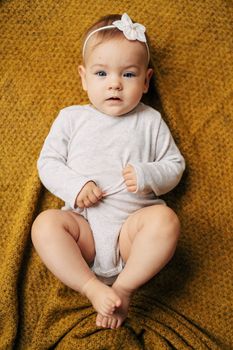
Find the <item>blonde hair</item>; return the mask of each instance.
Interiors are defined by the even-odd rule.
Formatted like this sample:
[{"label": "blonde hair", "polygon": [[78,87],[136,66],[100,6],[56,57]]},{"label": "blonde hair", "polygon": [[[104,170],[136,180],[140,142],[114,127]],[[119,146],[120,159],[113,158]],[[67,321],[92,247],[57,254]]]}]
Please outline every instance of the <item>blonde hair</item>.
[{"label": "blonde hair", "polygon": [[[102,17],[98,20],[91,26],[88,28],[84,34],[83,39],[83,44],[90,33],[99,28],[111,25],[114,21],[119,20],[121,19],[121,15],[115,14],[109,14],[111,15],[104,16]],[[96,33],[97,38],[102,41],[106,39],[108,40],[112,38],[119,37],[123,34],[116,28],[111,28],[111,30],[106,30],[100,31]]]}]

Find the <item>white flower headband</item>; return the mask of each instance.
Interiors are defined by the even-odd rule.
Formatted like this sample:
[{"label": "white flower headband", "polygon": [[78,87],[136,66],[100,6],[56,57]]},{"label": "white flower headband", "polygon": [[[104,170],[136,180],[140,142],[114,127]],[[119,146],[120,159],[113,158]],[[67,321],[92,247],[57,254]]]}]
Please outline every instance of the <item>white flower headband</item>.
[{"label": "white flower headband", "polygon": [[112,23],[112,25],[110,25],[104,26],[92,31],[86,38],[84,43],[82,53],[84,58],[84,55],[87,43],[91,36],[95,34],[97,32],[108,29],[117,28],[121,31],[122,31],[125,37],[129,40],[133,41],[137,40],[145,43],[147,49],[148,57],[148,63],[150,59],[150,53],[145,34],[146,28],[142,25],[138,23],[133,23],[129,16],[125,13],[121,16],[121,20],[117,20]]}]

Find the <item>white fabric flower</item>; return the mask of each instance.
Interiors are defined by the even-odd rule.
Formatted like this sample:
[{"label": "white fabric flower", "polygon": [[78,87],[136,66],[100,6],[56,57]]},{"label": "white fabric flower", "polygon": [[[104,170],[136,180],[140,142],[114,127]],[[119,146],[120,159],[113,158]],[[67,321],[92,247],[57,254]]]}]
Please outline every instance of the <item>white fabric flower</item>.
[{"label": "white fabric flower", "polygon": [[124,13],[121,18],[121,20],[114,21],[112,24],[120,30],[122,31],[125,36],[128,40],[138,40],[146,43],[146,38],[145,34],[146,28],[142,25],[138,23],[133,23],[129,16],[125,13]]}]

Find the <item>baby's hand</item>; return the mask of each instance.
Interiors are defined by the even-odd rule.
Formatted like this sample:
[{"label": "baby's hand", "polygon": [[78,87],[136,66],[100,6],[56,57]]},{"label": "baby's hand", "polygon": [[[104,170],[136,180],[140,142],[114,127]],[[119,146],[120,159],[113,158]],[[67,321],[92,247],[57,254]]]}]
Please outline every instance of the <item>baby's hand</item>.
[{"label": "baby's hand", "polygon": [[87,182],[79,193],[77,197],[75,202],[75,206],[81,208],[87,208],[92,206],[98,202],[103,197],[103,193],[101,189],[92,181],[88,181],[90,182]]},{"label": "baby's hand", "polygon": [[134,168],[133,166],[128,164],[123,170],[122,174],[125,181],[125,183],[127,187],[128,192],[135,192],[137,189],[137,180]]}]

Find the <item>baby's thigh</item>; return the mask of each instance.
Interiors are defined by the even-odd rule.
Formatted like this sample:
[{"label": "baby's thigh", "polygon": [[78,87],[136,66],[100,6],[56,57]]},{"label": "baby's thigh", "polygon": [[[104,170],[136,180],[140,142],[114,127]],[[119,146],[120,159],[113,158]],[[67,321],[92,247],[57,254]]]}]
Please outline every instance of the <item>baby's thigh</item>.
[{"label": "baby's thigh", "polygon": [[129,257],[132,244],[136,236],[142,233],[145,237],[145,234],[156,236],[161,233],[166,239],[166,235],[174,234],[178,236],[179,232],[179,221],[174,211],[165,205],[158,204],[147,207],[142,208],[138,210],[129,216],[124,223],[120,232],[119,241],[119,246],[121,255],[124,261],[127,261],[128,257]]},{"label": "baby's thigh", "polygon": [[58,209],[50,209],[41,213],[36,219],[33,224],[32,229],[32,241],[46,241],[47,236],[57,241],[60,239],[61,243],[69,234],[78,245],[80,249],[85,260],[89,263],[93,262],[95,255],[95,248],[93,236],[89,223],[85,219],[84,217],[78,214],[71,211],[65,211]]}]

